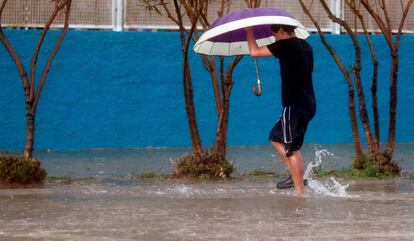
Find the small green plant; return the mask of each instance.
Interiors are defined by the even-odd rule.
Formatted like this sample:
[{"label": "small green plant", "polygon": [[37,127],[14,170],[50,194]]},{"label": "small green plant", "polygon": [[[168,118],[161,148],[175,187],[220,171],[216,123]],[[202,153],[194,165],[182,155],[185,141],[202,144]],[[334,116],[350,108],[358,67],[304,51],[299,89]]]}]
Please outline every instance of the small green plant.
[{"label": "small green plant", "polygon": [[46,179],[46,181],[51,183],[66,184],[72,184],[72,183],[74,180],[74,178],[70,176],[57,177],[53,176],[48,176]]},{"label": "small green plant", "polygon": [[34,158],[26,158],[17,156],[0,154],[0,181],[5,183],[16,184],[32,184],[43,183],[48,173],[41,167],[40,161]]},{"label": "small green plant", "polygon": [[139,177],[141,179],[146,179],[155,178],[156,176],[156,174],[151,172],[144,172],[140,174]]},{"label": "small green plant", "polygon": [[272,171],[260,169],[255,169],[249,173],[250,176],[259,177],[274,177],[275,175],[276,174]]},{"label": "small green plant", "polygon": [[82,185],[87,184],[85,185],[96,183],[97,181],[95,177],[81,177],[63,176],[59,177],[53,176],[48,176],[46,179],[47,182],[57,184],[62,184],[66,185],[75,184],[80,184]]},{"label": "small green plant", "polygon": [[193,177],[205,180],[224,178],[228,178],[234,170],[233,164],[226,160],[224,160],[219,156],[211,152],[205,150],[200,153],[189,153],[182,156],[177,159],[173,162],[173,167],[175,171],[175,175],[179,177]]},{"label": "small green plant", "polygon": [[200,174],[198,178],[202,181],[208,181],[212,178],[207,174],[201,174],[201,176]]}]

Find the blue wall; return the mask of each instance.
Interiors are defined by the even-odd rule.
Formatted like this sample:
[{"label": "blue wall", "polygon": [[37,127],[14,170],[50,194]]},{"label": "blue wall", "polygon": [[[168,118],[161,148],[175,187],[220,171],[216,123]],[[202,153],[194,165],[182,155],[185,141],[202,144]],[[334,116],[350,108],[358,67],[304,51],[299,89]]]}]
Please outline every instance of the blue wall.
[{"label": "blue wall", "polygon": [[[190,146],[190,142],[183,100],[181,76],[181,57],[178,33],[80,31],[69,31],[52,67],[42,94],[38,110],[35,149],[69,150],[99,148],[119,148],[179,146]],[[280,88],[278,62],[272,58],[259,59],[264,91],[261,97],[254,96],[251,90],[256,80],[253,60],[249,57],[244,57],[234,74],[235,83],[232,94],[228,141],[230,145],[251,145],[266,144],[268,132],[280,114]],[[317,115],[309,127],[306,143],[352,143],[347,105],[347,88],[343,77],[327,51],[321,43],[318,36],[314,35],[309,38],[315,54],[314,82],[318,103]],[[23,148],[25,128],[23,88],[16,67],[4,48],[0,46],[0,150],[14,151]],[[402,40],[400,55],[399,93],[397,131],[397,142],[414,142],[414,137],[414,93],[414,63],[413,52],[410,46],[414,45],[414,36],[405,36]],[[211,80],[201,64],[199,55],[192,54],[191,58],[197,114],[201,133],[205,146],[214,143],[216,116]],[[383,141],[387,138],[389,86],[389,51],[381,36],[373,36],[381,64],[379,94],[380,110],[385,118],[381,119]],[[28,68],[40,31],[8,30],[7,34]],[[349,67],[353,57],[353,49],[348,37],[331,35],[329,40]],[[48,37],[38,66],[42,67],[59,33],[52,31]],[[369,84],[371,71],[369,53],[365,52],[363,61],[369,64],[363,73],[366,77],[366,92],[369,100]],[[36,72],[40,75],[41,67]]]}]

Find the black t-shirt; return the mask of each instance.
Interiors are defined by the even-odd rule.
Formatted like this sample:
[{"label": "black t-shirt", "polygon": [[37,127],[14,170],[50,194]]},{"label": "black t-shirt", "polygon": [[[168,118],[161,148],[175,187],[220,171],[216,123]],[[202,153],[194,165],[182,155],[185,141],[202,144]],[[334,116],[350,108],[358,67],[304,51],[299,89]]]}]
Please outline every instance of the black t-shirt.
[{"label": "black t-shirt", "polygon": [[290,106],[296,106],[303,107],[314,112],[316,108],[316,104],[312,81],[313,63],[313,51],[311,46],[304,40],[294,37],[288,39],[280,40],[267,46],[271,53],[279,60],[281,72],[282,94],[282,103],[283,107]]}]

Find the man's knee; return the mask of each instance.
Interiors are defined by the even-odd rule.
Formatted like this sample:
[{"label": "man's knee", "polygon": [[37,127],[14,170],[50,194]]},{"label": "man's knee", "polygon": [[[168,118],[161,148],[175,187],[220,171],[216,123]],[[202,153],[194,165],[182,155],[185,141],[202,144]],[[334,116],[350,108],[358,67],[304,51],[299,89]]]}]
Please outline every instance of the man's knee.
[{"label": "man's knee", "polygon": [[280,155],[282,155],[282,152],[288,159],[291,155],[292,157],[293,152],[290,148],[290,145],[288,144],[283,143],[275,141],[272,140],[271,143],[275,148],[281,152]]},{"label": "man's knee", "polygon": [[277,141],[272,140],[270,141],[273,146],[275,146],[286,147],[283,145],[285,144]]}]

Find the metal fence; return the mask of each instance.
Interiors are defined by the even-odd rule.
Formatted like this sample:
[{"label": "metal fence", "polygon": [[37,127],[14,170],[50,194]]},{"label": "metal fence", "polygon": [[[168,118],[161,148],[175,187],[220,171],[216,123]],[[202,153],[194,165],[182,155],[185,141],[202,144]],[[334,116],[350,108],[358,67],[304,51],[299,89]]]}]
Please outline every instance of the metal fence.
[{"label": "metal fence", "polygon": [[[160,15],[155,12],[150,12],[146,10],[140,0],[73,0],[70,22],[70,28],[91,29],[111,29],[115,31],[142,29],[177,29],[177,27],[172,21],[167,18],[166,14]],[[4,11],[2,19],[2,25],[5,26],[23,28],[36,28],[44,26],[47,19],[52,11],[54,3],[50,0],[9,0]],[[262,0],[261,6],[266,7],[274,7],[281,8],[287,11],[297,18],[300,22],[311,30],[316,30],[309,19],[303,12],[298,0]],[[308,3],[313,2],[311,12],[320,25],[323,31],[339,34],[343,31],[338,25],[331,22],[322,8],[318,1],[307,0]],[[328,0],[332,12],[351,23],[353,22],[355,17],[351,10],[344,4],[344,0]],[[398,22],[402,14],[401,4],[401,0],[387,0],[391,18],[396,30],[398,27]],[[414,33],[414,8],[411,9],[404,27],[404,32]],[[212,22],[217,16],[221,0],[213,0],[209,10],[208,18]],[[229,11],[246,8],[245,0],[232,0],[229,6]],[[375,32],[379,30],[377,26],[370,16],[365,12],[364,14],[367,26],[370,31]],[[56,21],[53,27],[62,27],[63,18],[61,15]],[[172,7],[171,0],[168,6]],[[361,28],[360,24],[355,26]]]}]

